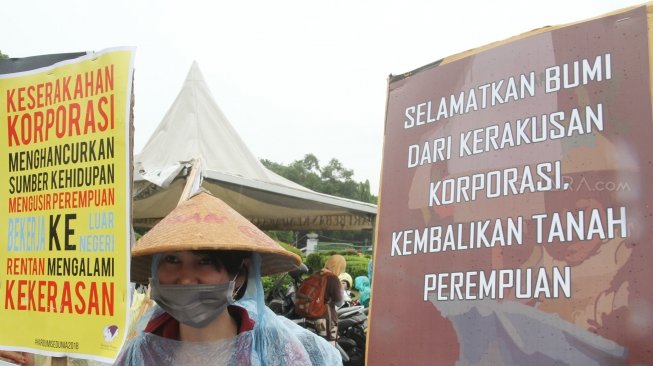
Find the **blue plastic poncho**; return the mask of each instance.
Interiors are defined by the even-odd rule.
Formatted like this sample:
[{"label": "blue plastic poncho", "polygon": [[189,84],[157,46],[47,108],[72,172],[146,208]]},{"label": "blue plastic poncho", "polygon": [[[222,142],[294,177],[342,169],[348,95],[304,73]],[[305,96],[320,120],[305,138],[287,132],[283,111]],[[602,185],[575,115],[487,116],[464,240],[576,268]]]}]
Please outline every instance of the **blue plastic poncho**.
[{"label": "blue plastic poncho", "polygon": [[364,276],[357,276],[355,279],[355,286],[359,293],[359,300],[363,306],[368,307],[370,298],[370,282],[368,277]]},{"label": "blue plastic poncho", "polygon": [[[265,305],[260,272],[260,255],[252,253],[252,267],[249,273],[246,294],[235,304],[245,308],[255,323],[254,330],[243,332],[230,339],[208,342],[188,342],[168,339],[149,333],[141,332],[124,347],[119,356],[116,365],[145,365],[149,366],[186,365],[264,365],[268,366],[305,365],[342,365],[341,356],[334,346],[315,334],[299,326],[290,320],[275,314]],[[142,321],[141,330],[145,326],[147,320],[163,312],[157,305],[148,318]]]}]

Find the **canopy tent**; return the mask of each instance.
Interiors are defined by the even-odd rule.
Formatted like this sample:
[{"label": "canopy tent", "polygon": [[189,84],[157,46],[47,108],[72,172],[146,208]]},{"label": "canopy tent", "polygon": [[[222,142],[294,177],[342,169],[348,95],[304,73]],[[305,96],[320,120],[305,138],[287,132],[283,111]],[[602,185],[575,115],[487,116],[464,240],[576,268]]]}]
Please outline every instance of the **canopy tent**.
[{"label": "canopy tent", "polygon": [[202,187],[221,199],[261,229],[270,230],[368,230],[373,228],[377,209],[376,205],[319,193],[288,180],[265,168],[242,140],[215,102],[196,62],[194,62],[179,94],[141,152],[134,157],[134,185],[133,216],[135,228],[150,228],[175,207],[183,191],[192,161],[201,160]]}]

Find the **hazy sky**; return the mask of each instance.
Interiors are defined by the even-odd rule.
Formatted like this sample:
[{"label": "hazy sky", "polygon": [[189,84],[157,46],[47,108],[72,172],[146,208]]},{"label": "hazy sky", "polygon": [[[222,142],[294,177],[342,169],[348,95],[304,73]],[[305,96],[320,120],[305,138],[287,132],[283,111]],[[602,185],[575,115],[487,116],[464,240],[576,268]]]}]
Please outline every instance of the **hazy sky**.
[{"label": "hazy sky", "polygon": [[4,1],[2,8],[0,51],[12,57],[23,57],[43,54],[101,50],[119,46],[135,46],[135,153],[140,152],[176,96],[193,61],[197,61],[217,103],[255,156],[286,164],[313,152],[324,165],[334,157],[354,172],[356,181],[370,180],[373,194],[378,191],[382,159],[383,134],[388,75],[403,73],[451,55],[541,27],[579,21],[644,2],[627,0],[457,1],[288,1],[172,1],[116,0],[110,1],[74,0],[40,1]]}]

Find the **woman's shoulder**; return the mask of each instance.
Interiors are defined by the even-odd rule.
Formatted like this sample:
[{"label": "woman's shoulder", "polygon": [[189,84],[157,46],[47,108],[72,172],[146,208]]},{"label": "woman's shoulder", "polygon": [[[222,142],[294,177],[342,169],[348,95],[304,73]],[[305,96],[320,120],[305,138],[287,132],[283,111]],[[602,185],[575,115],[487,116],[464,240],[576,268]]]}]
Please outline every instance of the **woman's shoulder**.
[{"label": "woman's shoulder", "polygon": [[322,276],[323,276],[327,277],[329,281],[333,281],[334,280],[340,282],[339,278],[332,272],[325,270],[320,270],[318,273]]}]

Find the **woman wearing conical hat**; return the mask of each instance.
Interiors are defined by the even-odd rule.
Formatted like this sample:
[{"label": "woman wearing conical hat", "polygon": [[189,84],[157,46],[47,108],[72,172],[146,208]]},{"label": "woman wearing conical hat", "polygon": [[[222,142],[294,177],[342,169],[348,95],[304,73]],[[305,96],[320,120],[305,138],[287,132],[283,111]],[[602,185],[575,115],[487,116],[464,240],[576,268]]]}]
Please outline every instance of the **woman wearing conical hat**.
[{"label": "woman wearing conical hat", "polygon": [[337,350],[323,339],[285,318],[276,315],[265,306],[261,276],[296,269],[301,262],[298,256],[286,250],[219,199],[205,192],[201,192],[182,203],[139,240],[132,249],[132,282],[146,282],[144,267],[150,269],[149,278],[151,297],[157,304],[143,331],[125,346],[118,358],[117,365],[341,365],[341,359]]}]

